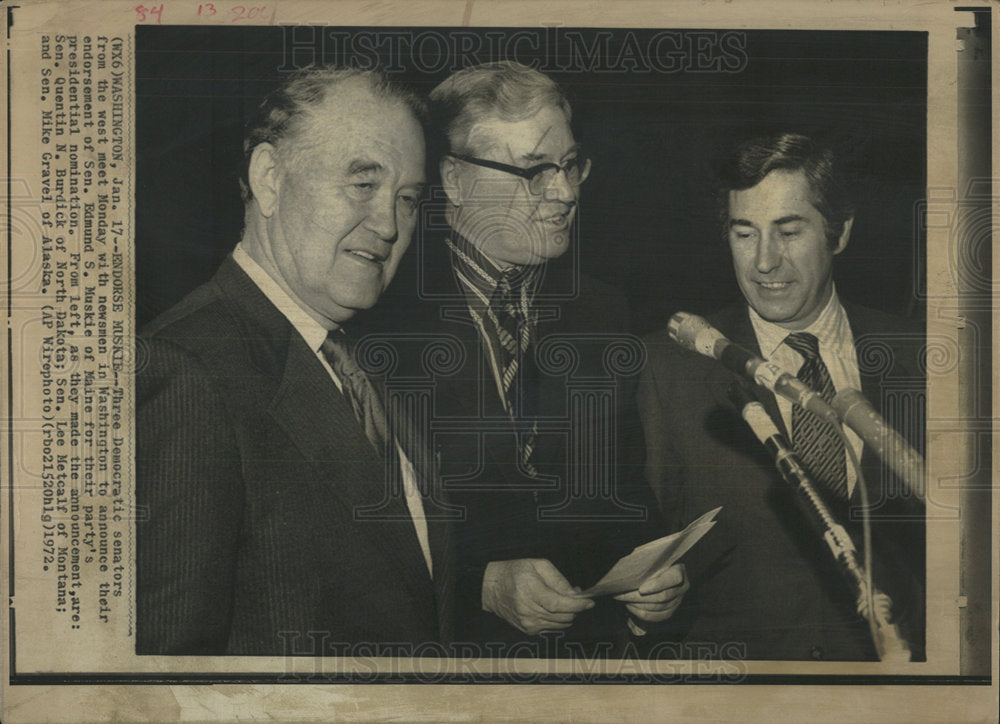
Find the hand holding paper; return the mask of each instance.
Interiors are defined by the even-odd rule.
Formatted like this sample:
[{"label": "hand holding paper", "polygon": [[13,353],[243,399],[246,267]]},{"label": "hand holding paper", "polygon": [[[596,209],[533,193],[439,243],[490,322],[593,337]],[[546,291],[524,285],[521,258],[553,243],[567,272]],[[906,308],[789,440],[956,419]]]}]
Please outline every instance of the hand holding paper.
[{"label": "hand holding paper", "polygon": [[618,594],[633,591],[654,592],[660,584],[653,582],[654,575],[661,572],[668,577],[679,575],[675,573],[666,573],[697,541],[715,525],[715,516],[721,510],[721,506],[706,513],[691,523],[688,527],[681,531],[650,542],[636,548],[628,555],[620,559],[602,579],[596,584],[578,595],[589,597]]},{"label": "hand holding paper", "polygon": [[532,635],[540,632],[569,628],[578,612],[594,607],[593,601],[579,597],[569,583],[550,561],[543,559],[519,559],[489,562],[484,574],[482,593],[482,608],[499,616],[523,632]]},{"label": "hand holding paper", "polygon": [[626,603],[627,610],[635,618],[646,623],[658,623],[669,619],[681,603],[690,586],[686,577],[685,566],[681,563],[675,563],[655,571],[641,584],[637,590],[615,596],[616,600]]}]

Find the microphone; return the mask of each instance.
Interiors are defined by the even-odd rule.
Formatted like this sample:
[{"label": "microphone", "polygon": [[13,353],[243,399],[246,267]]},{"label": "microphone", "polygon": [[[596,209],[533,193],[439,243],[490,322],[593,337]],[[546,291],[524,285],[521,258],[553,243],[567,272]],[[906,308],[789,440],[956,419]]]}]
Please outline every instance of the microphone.
[{"label": "microphone", "polygon": [[787,441],[761,403],[741,383],[735,382],[728,387],[729,398],[758,439],[771,453],[778,469],[785,481],[805,494],[809,504],[809,516],[823,530],[837,525],[826,510],[826,506],[815,493],[812,483],[793,450],[789,446]]},{"label": "microphone", "polygon": [[912,494],[921,500],[925,499],[924,490],[925,480],[923,459],[898,432],[889,426],[860,391],[849,387],[837,392],[832,401],[832,407],[839,417],[863,439],[907,486]]},{"label": "microphone", "polygon": [[729,370],[740,375],[806,409],[832,425],[839,426],[840,420],[837,414],[821,396],[796,377],[779,366],[752,353],[727,339],[723,334],[714,328],[702,317],[684,312],[678,312],[672,316],[668,323],[668,333],[673,340],[688,349],[718,360]]},{"label": "microphone", "polygon": [[912,658],[909,646],[891,619],[892,602],[890,598],[873,586],[869,588],[869,576],[859,558],[850,534],[836,520],[826,504],[816,491],[807,473],[763,406],[741,383],[735,381],[729,388],[730,399],[761,443],[772,453],[777,468],[784,480],[798,491],[800,506],[816,531],[825,541],[838,565],[840,572],[851,585],[858,604],[858,610],[870,623],[875,648],[881,661],[908,661]]}]

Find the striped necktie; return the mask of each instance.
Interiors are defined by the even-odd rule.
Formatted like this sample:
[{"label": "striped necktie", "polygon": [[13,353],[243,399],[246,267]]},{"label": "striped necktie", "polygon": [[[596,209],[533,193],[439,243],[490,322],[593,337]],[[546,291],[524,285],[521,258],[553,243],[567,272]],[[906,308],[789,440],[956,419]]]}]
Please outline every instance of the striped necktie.
[{"label": "striped necktie", "polygon": [[[523,359],[531,343],[531,330],[527,315],[527,288],[523,285],[519,285],[520,296],[516,296],[508,275],[504,274],[498,279],[496,297],[493,307],[496,311],[498,339],[505,352],[501,379],[504,403],[508,413],[513,420],[524,414],[523,406],[526,401],[521,398],[520,390],[515,386]],[[520,434],[518,444],[522,466],[531,475],[537,475],[537,471],[531,461],[537,433],[537,420],[533,420],[532,430]]]},{"label": "striped necktie", "polygon": [[[831,424],[822,420],[796,403],[792,408],[792,442],[800,458],[813,477],[840,499],[847,499],[848,495],[844,442]],[[810,333],[795,333],[787,336],[783,342],[805,359],[797,375],[800,380],[820,394],[825,401],[831,402],[836,391],[827,367],[820,357],[818,339]]]},{"label": "striped necktie", "polygon": [[519,369],[522,355],[530,342],[530,333],[527,322],[515,298],[508,278],[505,274],[498,282],[497,289],[498,298],[496,306],[498,321],[497,331],[499,340],[505,352],[503,369],[501,371],[501,378],[504,396],[509,413],[515,414],[511,391],[514,379]]},{"label": "striped necktie", "polygon": [[379,454],[385,455],[387,434],[385,409],[381,399],[371,382],[355,361],[354,340],[335,330],[328,335],[321,348],[324,355],[342,384],[343,393],[350,403],[356,418],[363,428],[368,439]]}]

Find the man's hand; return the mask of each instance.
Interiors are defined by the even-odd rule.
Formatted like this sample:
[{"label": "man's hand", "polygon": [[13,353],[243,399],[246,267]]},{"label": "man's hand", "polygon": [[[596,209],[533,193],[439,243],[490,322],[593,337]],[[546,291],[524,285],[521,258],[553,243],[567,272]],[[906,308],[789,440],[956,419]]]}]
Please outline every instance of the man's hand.
[{"label": "man's hand", "polygon": [[646,623],[658,623],[669,619],[678,607],[689,588],[684,564],[676,564],[669,567],[661,569],[651,575],[634,591],[618,595],[615,599],[626,603],[626,608],[633,618]]},{"label": "man's hand", "polygon": [[578,612],[592,608],[595,604],[591,599],[575,596],[573,588],[552,563],[544,559],[519,559],[489,562],[484,574],[482,593],[482,608],[499,616],[523,632],[532,635],[545,631],[569,628]]}]

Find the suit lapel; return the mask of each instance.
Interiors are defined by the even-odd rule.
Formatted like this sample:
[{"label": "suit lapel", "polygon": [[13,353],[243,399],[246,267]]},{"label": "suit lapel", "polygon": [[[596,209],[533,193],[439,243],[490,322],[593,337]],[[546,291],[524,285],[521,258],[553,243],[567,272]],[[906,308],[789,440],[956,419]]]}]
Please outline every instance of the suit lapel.
[{"label": "suit lapel", "polygon": [[330,484],[332,493],[341,499],[357,520],[360,511],[377,507],[384,520],[359,521],[358,529],[367,532],[369,541],[398,562],[402,579],[419,595],[425,593],[428,582],[426,567],[402,491],[389,491],[387,485],[381,484],[387,477],[385,460],[374,453],[348,402],[336,387],[315,355],[292,329],[290,337],[286,367],[271,406],[272,416],[295,443],[305,459],[309,460]]},{"label": "suit lapel", "polygon": [[[728,309],[719,317],[718,328],[729,338],[760,356],[761,352],[745,306],[738,310]],[[790,431],[786,428],[774,394],[768,391],[757,388],[758,396],[774,422],[785,435],[786,440],[791,441]],[[873,405],[878,412],[882,415],[882,406],[880,380],[874,375],[867,375],[859,370],[863,394]],[[866,476],[869,492],[876,483],[874,476],[878,471],[879,461],[871,449],[866,445],[863,449],[861,464]],[[872,331],[865,323],[864,315],[848,304],[844,304],[854,340]],[[851,501],[859,501],[860,495],[856,485],[851,496]],[[843,506],[842,501],[829,501],[836,506]]]},{"label": "suit lapel", "polygon": [[463,369],[436,388],[434,415],[454,423],[465,419],[476,424],[469,427],[469,432],[486,429],[495,430],[496,434],[482,436],[476,448],[458,446],[465,451],[459,455],[452,449],[453,461],[479,460],[479,469],[475,476],[482,481],[482,470],[496,471],[503,477],[497,483],[522,488],[527,480],[516,477],[510,462],[516,454],[507,413],[500,400],[492,370],[485,357],[478,327],[470,316],[465,295],[458,286],[446,249],[442,242],[440,247],[428,251],[423,277],[424,283],[422,289],[435,315],[430,325],[431,330],[460,339],[466,354]]},{"label": "suit lapel", "polygon": [[446,384],[439,387],[436,394],[443,400],[445,406],[437,412],[449,417],[461,416],[478,419],[494,412],[492,404],[487,411],[487,400],[493,401],[496,397],[495,388],[488,387],[486,383],[492,381],[492,374],[488,368],[483,366],[483,358],[477,325],[473,321],[468,311],[466,299],[451,266],[448,251],[443,242],[438,240],[436,247],[426,251],[421,291],[432,303],[427,305],[433,316],[428,327],[445,335],[451,335],[461,341],[465,354],[465,362],[462,370]]},{"label": "suit lapel", "polygon": [[[453,525],[447,520],[431,518],[428,522],[428,535],[434,569],[433,582],[440,635],[443,642],[453,641],[456,624],[454,600],[455,594],[455,572],[453,562],[455,558]],[[440,478],[433,482],[441,492]]]},{"label": "suit lapel", "polygon": [[[424,255],[420,273],[420,293],[427,301],[408,311],[419,314],[414,327],[452,336],[461,342],[465,357],[464,367],[456,375],[436,386],[433,399],[432,416],[443,420],[466,419],[479,420],[487,414],[484,410],[488,407],[491,415],[501,413],[494,389],[492,397],[491,390],[480,383],[486,370],[481,368],[481,352],[478,331],[468,313],[464,297],[458,289],[443,245],[440,241],[440,248],[428,249]],[[449,518],[454,511],[446,508],[442,510],[435,502],[449,506],[452,496],[441,481],[439,464],[434,464],[434,478],[429,482],[436,488],[433,497],[424,496],[425,513],[432,517],[428,521],[428,534],[434,568],[433,583],[441,640],[447,642],[454,639],[457,625],[455,605],[456,573],[454,563],[457,553],[455,546],[455,527]],[[437,455],[441,445],[432,438],[425,441],[430,453]],[[484,446],[483,454],[493,459],[492,447]],[[434,315],[428,320],[424,313]]]},{"label": "suit lapel", "polygon": [[[463,418],[480,423],[485,420],[497,421],[499,427],[508,419],[506,411],[500,402],[492,370],[485,358],[478,329],[463,302],[459,304],[447,304],[440,310],[445,316],[438,320],[438,329],[444,334],[453,336],[461,340],[465,354],[464,368],[445,385],[439,385],[437,394],[443,403],[435,412],[451,418]],[[496,464],[501,461],[494,456],[496,445],[484,445],[483,454]]]},{"label": "suit lapel", "polygon": [[[414,436],[413,441],[414,449],[409,451],[410,461],[413,465],[426,523],[428,542],[433,569],[433,583],[441,641],[448,641],[453,638],[454,626],[454,555],[452,522],[456,516],[456,509],[450,505],[441,481],[439,461],[430,440],[425,437],[424,432],[419,425],[413,425],[410,431]],[[369,376],[373,386],[380,391],[383,401],[387,401],[387,379],[383,376]],[[419,465],[414,455],[430,456],[425,465]],[[421,556],[420,562],[422,571],[424,562]],[[419,545],[414,532],[413,539]]]},{"label": "suit lapel", "polygon": [[[331,493],[343,501],[345,509],[356,515],[358,509],[379,504],[386,495],[386,487],[377,483],[386,479],[384,462],[372,449],[348,402],[339,391],[318,359],[287,320],[230,256],[222,264],[214,279],[226,303],[234,307],[234,318],[247,320],[241,336],[245,341],[247,354],[256,366],[275,380],[276,388],[269,412],[305,459],[313,465],[321,479],[328,481]],[[358,528],[368,533],[369,544],[384,550],[387,556],[397,561],[403,579],[417,596],[426,596],[428,583],[426,568],[402,492],[389,496],[385,514],[406,523],[373,521]]]},{"label": "suit lapel", "polygon": [[[727,308],[714,317],[715,325],[727,338],[758,356],[761,356],[761,351],[745,305]],[[758,386],[753,390],[770,417],[786,439],[790,441],[790,431],[787,430],[774,393]]]}]

